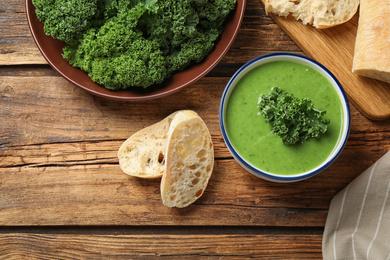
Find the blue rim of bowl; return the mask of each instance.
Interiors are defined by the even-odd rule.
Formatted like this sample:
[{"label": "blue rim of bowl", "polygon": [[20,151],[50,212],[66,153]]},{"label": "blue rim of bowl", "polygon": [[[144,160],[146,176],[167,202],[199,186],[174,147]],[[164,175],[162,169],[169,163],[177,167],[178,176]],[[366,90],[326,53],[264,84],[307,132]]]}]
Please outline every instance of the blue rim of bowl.
[{"label": "blue rim of bowl", "polygon": [[[257,176],[277,181],[287,181],[289,182],[302,180],[313,176],[324,170],[332,164],[336,160],[343,150],[349,137],[351,120],[350,112],[350,108],[347,96],[342,86],[336,77],[323,65],[315,60],[303,55],[285,52],[278,52],[274,53],[266,54],[255,58],[246,63],[235,72],[228,82],[222,95],[219,110],[219,116],[220,126],[224,141],[232,155],[239,163]],[[347,122],[343,124],[346,126],[345,132],[345,138],[340,140],[342,144],[329,160],[329,157],[326,163],[319,167],[301,174],[295,175],[278,175],[266,172],[253,166],[245,160],[242,156],[238,154],[230,141],[225,129],[224,118],[224,113],[227,96],[230,88],[241,72],[254,63],[269,57],[274,57],[276,56],[289,56],[294,58],[303,59],[316,65],[322,69],[333,79],[340,91],[345,102],[346,109],[344,118]]]}]

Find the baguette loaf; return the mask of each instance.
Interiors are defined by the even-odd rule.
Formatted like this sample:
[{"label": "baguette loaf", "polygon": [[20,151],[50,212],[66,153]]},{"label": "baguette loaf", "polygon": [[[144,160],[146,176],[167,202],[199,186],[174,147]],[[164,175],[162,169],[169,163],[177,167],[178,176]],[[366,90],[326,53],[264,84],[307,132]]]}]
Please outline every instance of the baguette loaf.
[{"label": "baguette loaf", "polygon": [[163,176],[165,160],[168,132],[172,121],[177,112],[174,112],[162,120],[137,132],[128,138],[121,146],[118,151],[119,164],[122,171],[129,175],[144,178],[155,178]]},{"label": "baguette loaf", "polygon": [[266,13],[274,13],[278,15],[286,17],[291,14],[296,20],[301,20],[303,24],[313,25],[315,28],[322,29],[333,27],[349,21],[356,13],[359,5],[359,0],[262,0],[265,6]]},{"label": "baguette loaf", "polygon": [[203,193],[209,181],[214,165],[214,154],[211,136],[207,127],[201,118],[194,111],[184,110],[177,113],[173,119],[170,127],[166,152],[166,158],[165,171],[161,183],[161,195],[164,206],[182,208],[188,206],[199,198]]},{"label": "baguette loaf", "polygon": [[352,71],[356,74],[376,79],[390,83],[390,2],[382,0],[361,0],[359,22],[355,46],[353,65]]}]

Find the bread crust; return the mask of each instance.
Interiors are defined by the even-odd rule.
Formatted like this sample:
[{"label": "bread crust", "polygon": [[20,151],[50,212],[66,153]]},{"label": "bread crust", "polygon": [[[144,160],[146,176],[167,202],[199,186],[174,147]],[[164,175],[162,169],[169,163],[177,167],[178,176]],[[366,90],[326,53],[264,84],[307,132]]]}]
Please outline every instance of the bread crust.
[{"label": "bread crust", "polygon": [[261,0],[265,6],[266,13],[274,13],[281,16],[287,17],[288,15],[292,15],[297,20],[301,20],[304,25],[311,25],[319,29],[325,29],[339,25],[348,21],[354,16],[358,9],[359,4],[359,0],[338,0],[340,1],[332,0]]},{"label": "bread crust", "polygon": [[385,82],[390,83],[390,63],[389,59],[390,55],[390,2],[381,0],[361,0],[360,7],[359,24],[356,38],[354,55],[352,72],[364,76],[380,80]]}]

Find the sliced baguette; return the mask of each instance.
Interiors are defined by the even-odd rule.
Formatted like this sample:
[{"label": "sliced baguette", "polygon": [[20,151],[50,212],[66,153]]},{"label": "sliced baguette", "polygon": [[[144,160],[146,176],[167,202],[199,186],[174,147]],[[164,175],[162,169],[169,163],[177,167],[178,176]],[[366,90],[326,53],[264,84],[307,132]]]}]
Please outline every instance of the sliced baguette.
[{"label": "sliced baguette", "polygon": [[344,23],[350,20],[357,12],[359,6],[360,0],[315,0],[312,7],[313,13],[313,26],[320,29],[324,29],[336,26]]},{"label": "sliced baguette", "polygon": [[162,120],[137,132],[128,138],[121,146],[118,151],[119,164],[122,171],[129,175],[144,178],[157,178],[162,176],[164,171],[168,132],[172,121],[177,112],[174,112]]},{"label": "sliced baguette", "polygon": [[165,171],[161,183],[161,195],[164,206],[182,208],[191,204],[199,198],[203,193],[207,186],[213,170],[214,162],[214,154],[213,145],[210,133],[204,121],[194,111],[187,110],[183,111],[179,111],[175,116],[172,121],[169,132],[166,156]]},{"label": "sliced baguette", "polygon": [[382,0],[361,0],[359,22],[355,46],[352,72],[364,76],[380,80],[385,82],[390,83],[390,64],[389,60],[390,54],[390,2]]},{"label": "sliced baguette", "polygon": [[349,21],[356,13],[359,5],[359,0],[262,0],[267,13],[274,13],[280,16],[286,17],[291,14],[296,20],[301,20],[303,24],[311,25],[319,29],[323,29],[333,27]]}]

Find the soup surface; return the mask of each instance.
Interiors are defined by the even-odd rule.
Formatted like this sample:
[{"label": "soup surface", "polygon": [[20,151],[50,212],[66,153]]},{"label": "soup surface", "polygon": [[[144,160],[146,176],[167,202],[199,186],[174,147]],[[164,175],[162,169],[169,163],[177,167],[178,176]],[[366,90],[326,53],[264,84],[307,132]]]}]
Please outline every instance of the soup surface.
[{"label": "soup surface", "polygon": [[[280,175],[292,175],[308,171],[318,166],[326,160],[338,143],[343,123],[343,116],[342,105],[336,91],[328,80],[322,74],[310,67],[302,64],[290,61],[274,61],[258,66],[241,78],[229,97],[226,110],[226,127],[228,136],[232,144],[239,154],[249,163],[264,171]],[[318,139],[313,138],[301,144],[289,145],[284,144],[281,138],[271,132],[271,127],[259,113],[258,100],[260,94],[268,94],[273,87],[278,87],[291,93],[298,98],[308,98],[312,100],[315,108],[327,111],[325,118],[330,120],[327,132]]]}]

